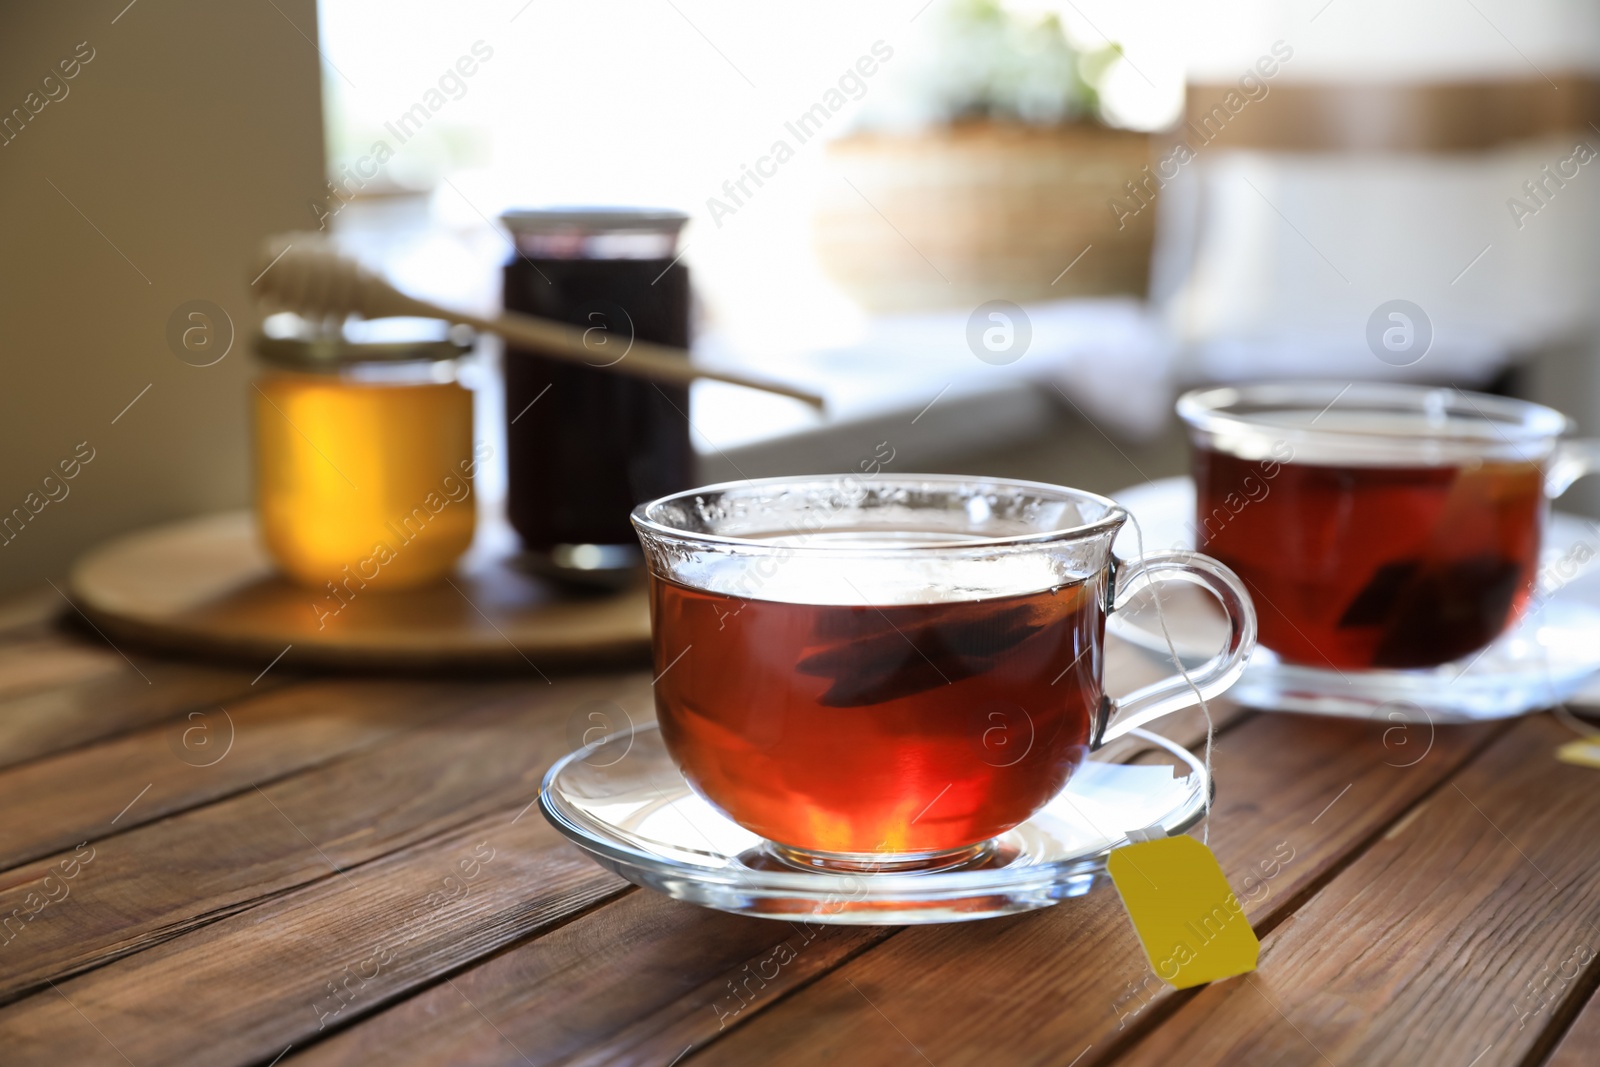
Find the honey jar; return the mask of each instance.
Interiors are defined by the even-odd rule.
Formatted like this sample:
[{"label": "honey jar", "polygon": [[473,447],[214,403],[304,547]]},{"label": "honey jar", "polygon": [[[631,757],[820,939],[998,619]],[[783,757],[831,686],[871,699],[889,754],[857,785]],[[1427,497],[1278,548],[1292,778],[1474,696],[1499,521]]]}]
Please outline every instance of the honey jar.
[{"label": "honey jar", "polygon": [[474,538],[476,501],[471,492],[480,457],[474,456],[472,394],[458,378],[472,338],[446,323],[423,319],[353,320],[341,327],[317,327],[293,314],[279,314],[267,319],[255,347],[264,369],[252,387],[257,517],[264,547],[285,575],[301,584],[338,593],[342,602],[362,589],[396,590],[433,581],[448,573]]}]

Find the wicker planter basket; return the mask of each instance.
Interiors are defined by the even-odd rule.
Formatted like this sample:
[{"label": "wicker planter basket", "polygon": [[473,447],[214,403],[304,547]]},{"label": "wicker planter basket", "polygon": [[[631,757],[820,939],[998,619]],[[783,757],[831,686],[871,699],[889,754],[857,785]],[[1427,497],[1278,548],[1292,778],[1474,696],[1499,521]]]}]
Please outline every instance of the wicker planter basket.
[{"label": "wicker planter basket", "polygon": [[[829,181],[815,217],[815,242],[823,269],[862,305],[876,312],[971,306],[995,298],[1020,302],[1087,294],[1146,293],[1155,208],[1150,205],[1120,224],[1109,200],[1137,207],[1125,184],[1145,178],[1142,170],[1151,160],[1149,136],[1087,124],[1048,128],[976,123],[915,135],[854,135],[831,142],[827,148],[830,167],[848,181]],[[1065,275],[1060,273],[1089,248]]]}]

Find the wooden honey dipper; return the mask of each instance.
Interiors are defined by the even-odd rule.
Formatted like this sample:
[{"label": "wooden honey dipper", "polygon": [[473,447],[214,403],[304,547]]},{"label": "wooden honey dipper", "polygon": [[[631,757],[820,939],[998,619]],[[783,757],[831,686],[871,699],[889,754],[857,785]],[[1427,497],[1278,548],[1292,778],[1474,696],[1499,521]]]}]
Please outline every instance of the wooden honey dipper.
[{"label": "wooden honey dipper", "polygon": [[342,319],[351,314],[366,318],[414,316],[440,319],[496,334],[510,342],[537,350],[543,356],[586,366],[681,385],[697,380],[713,380],[797,399],[820,411],[825,409],[824,397],[805,389],[736,372],[692,364],[685,349],[633,339],[624,357],[609,364],[590,363],[596,352],[585,344],[586,329],[509,310],[494,318],[484,318],[407,295],[341,251],[320,234],[300,233],[269,237],[263,248],[255,283],[267,302],[312,319]]}]

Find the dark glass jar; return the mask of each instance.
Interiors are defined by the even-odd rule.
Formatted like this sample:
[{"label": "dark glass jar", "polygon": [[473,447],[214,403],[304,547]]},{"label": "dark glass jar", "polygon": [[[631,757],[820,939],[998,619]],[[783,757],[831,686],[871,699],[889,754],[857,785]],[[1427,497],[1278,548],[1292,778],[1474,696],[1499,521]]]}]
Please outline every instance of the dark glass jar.
[{"label": "dark glass jar", "polygon": [[508,345],[505,360],[509,520],[534,558],[563,571],[601,571],[631,568],[640,558],[628,515],[636,504],[688,488],[693,482],[693,454],[689,433],[687,389],[599,369],[624,357],[632,338],[685,348],[689,345],[689,269],[675,259],[678,235],[688,217],[680,212],[606,208],[519,210],[502,215],[517,250],[504,269],[504,307],[586,328],[593,368],[546,358],[529,349]]}]

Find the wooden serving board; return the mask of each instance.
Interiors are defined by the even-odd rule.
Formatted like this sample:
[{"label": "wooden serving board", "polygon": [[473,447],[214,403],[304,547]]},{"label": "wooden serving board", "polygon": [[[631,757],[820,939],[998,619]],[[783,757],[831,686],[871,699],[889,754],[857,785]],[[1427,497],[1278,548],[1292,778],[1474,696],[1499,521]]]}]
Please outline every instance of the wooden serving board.
[{"label": "wooden serving board", "polygon": [[487,530],[448,579],[426,587],[387,593],[360,589],[346,602],[279,577],[258,541],[251,512],[239,511],[189,520],[125,536],[93,550],[78,562],[69,576],[74,602],[108,636],[167,651],[201,654],[263,665],[290,647],[283,665],[392,670],[487,668],[542,673],[574,666],[645,660],[649,647],[649,623],[644,579],[618,592],[573,593],[518,567],[509,531]]}]

